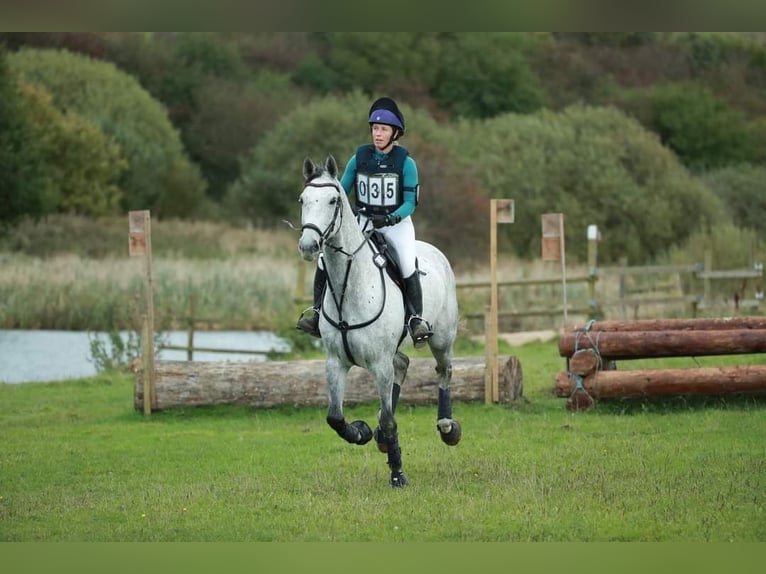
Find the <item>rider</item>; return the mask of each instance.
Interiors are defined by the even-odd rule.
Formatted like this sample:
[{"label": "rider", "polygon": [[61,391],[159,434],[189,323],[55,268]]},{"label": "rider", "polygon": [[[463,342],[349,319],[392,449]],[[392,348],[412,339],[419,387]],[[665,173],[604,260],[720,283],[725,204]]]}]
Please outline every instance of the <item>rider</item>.
[{"label": "rider", "polygon": [[[371,225],[385,236],[387,243],[394,249],[404,282],[405,296],[413,311],[408,324],[414,344],[419,347],[433,334],[429,323],[422,318],[422,293],[419,272],[416,266],[415,231],[411,216],[418,203],[419,187],[416,163],[405,148],[399,145],[398,141],[405,133],[404,118],[395,101],[388,97],[381,97],[372,104],[369,114],[372,144],[365,144],[359,147],[346,165],[341,184],[348,195],[354,192],[358,223],[364,231]],[[295,327],[317,337],[321,336],[318,327],[319,312],[327,277],[320,263],[317,268],[314,279],[314,313],[309,317],[302,316]]]}]

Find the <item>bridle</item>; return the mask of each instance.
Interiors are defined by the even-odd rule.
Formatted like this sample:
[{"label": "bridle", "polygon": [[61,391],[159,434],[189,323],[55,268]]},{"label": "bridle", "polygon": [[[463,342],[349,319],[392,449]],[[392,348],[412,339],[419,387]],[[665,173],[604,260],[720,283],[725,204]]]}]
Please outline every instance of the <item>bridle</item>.
[{"label": "bridle", "polygon": [[338,322],[329,316],[324,306],[322,306],[322,314],[332,326],[340,331],[345,351],[349,360],[353,364],[358,364],[354,358],[348,340],[348,331],[363,328],[375,322],[382,314],[385,307],[386,297],[386,288],[383,268],[378,266],[383,292],[380,307],[377,312],[371,319],[352,325],[343,319],[343,313],[342,308],[348,286],[348,281],[352,264],[356,255],[365,245],[370,244],[371,250],[376,253],[369,240],[373,230],[363,233],[364,238],[358,247],[349,253],[339,246],[331,244],[329,240],[336,231],[336,223],[340,219],[338,230],[342,224],[343,213],[342,208],[343,203],[340,195],[342,191],[338,183],[313,183],[309,181],[304,186],[309,187],[331,187],[335,189],[339,196],[332,219],[323,231],[316,225],[312,223],[301,224],[301,233],[306,229],[314,230],[320,237],[319,245],[321,251],[326,244],[336,252],[345,254],[347,258],[346,270],[339,297],[328,273],[327,282],[327,287],[338,312]]},{"label": "bridle", "polygon": [[320,237],[319,245],[321,250],[327,240],[336,230],[336,223],[340,217],[339,229],[342,224],[342,203],[340,195],[341,191],[338,184],[333,182],[325,183],[313,183],[309,181],[304,185],[307,187],[333,187],[338,194],[338,198],[332,218],[328,225],[323,231],[316,225],[312,223],[302,224],[301,228],[301,232],[307,229],[315,231]]}]

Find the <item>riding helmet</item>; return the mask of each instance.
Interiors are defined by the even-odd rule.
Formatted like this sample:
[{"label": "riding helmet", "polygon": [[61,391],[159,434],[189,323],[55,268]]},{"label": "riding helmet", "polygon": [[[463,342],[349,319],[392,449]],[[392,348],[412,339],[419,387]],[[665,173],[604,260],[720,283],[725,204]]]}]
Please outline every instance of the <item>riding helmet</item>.
[{"label": "riding helmet", "polygon": [[371,106],[369,114],[369,124],[377,123],[389,125],[393,127],[398,128],[399,132],[395,139],[404,135],[405,129],[405,124],[404,117],[394,100],[389,97],[380,97]]}]

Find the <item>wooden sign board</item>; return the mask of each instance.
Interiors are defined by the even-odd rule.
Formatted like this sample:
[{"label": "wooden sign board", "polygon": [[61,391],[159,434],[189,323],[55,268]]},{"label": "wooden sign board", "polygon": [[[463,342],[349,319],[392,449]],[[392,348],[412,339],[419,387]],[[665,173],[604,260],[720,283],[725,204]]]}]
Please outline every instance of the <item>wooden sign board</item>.
[{"label": "wooden sign board", "polygon": [[514,223],[515,216],[514,209],[514,199],[495,199],[494,201],[496,212],[496,219],[497,223]]},{"label": "wooden sign board", "polygon": [[147,232],[149,224],[149,210],[142,210],[140,211],[129,211],[129,256],[135,256],[146,255],[147,251]]},{"label": "wooden sign board", "polygon": [[560,261],[562,258],[563,218],[563,214],[559,213],[542,214],[542,259],[545,261]]}]

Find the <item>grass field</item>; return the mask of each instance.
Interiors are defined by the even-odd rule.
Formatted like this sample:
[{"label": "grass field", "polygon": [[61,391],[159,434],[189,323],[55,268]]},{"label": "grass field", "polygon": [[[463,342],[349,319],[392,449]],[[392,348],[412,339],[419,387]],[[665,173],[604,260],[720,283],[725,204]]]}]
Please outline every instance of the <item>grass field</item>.
[{"label": "grass field", "polygon": [[[0,386],[2,442],[0,453],[0,541],[274,541],[417,542],[446,541],[713,541],[757,542],[766,540],[766,398],[741,396],[605,402],[585,413],[570,413],[552,392],[555,374],[564,367],[553,342],[528,344],[511,350],[522,361],[526,402],[515,406],[456,403],[453,413],[463,426],[463,441],[452,449],[442,444],[435,429],[436,407],[401,407],[397,413],[405,470],[411,483],[407,489],[391,490],[384,456],[371,443],[361,448],[344,443],[325,423],[325,408],[255,409],[231,406],[178,409],[145,416],[133,410],[131,376],[109,373],[85,380]],[[374,421],[377,404],[347,408],[346,417]],[[766,361],[766,357],[699,359],[701,365]],[[696,362],[678,359],[672,366],[697,366]]]}]

